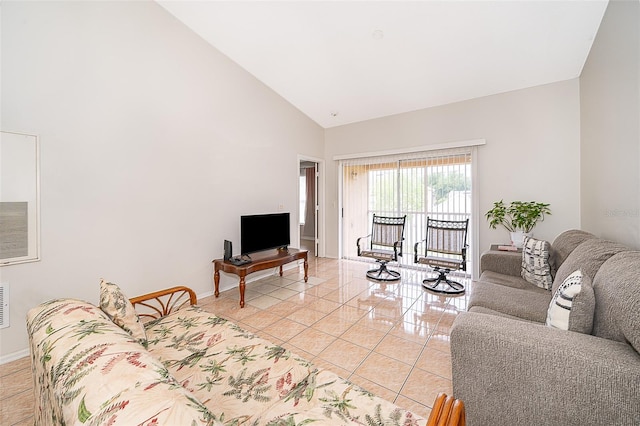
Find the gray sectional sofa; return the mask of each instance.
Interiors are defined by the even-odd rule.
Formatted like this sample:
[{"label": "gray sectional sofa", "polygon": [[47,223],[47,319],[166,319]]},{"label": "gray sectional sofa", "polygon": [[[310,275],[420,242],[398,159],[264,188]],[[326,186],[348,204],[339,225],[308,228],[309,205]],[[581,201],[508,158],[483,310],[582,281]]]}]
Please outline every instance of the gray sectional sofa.
[{"label": "gray sectional sofa", "polygon": [[[451,330],[451,342],[454,397],[465,401],[468,425],[640,425],[640,253],[615,242],[603,240],[583,231],[571,230],[559,235],[551,244],[549,263],[555,272],[551,291],[537,287],[521,277],[522,254],[492,251],[481,256],[481,277],[472,286],[468,310],[457,317]],[[572,322],[586,324],[585,332],[568,331],[546,325],[550,302],[562,283],[576,270],[580,270],[583,277],[583,289],[590,288],[592,311],[573,309],[569,315],[570,331]]]}]

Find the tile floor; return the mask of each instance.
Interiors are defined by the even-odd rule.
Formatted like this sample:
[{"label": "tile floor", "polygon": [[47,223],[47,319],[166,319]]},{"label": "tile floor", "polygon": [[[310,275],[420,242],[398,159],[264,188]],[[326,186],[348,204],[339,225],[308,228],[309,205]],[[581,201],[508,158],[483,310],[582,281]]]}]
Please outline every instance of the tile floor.
[{"label": "tile floor", "polygon": [[[427,272],[403,268],[401,282],[384,284],[366,280],[365,273],[372,265],[361,262],[319,258],[309,260],[309,281],[304,284],[302,266],[285,271],[283,278],[275,274],[247,284],[244,309],[239,308],[239,296],[237,288],[222,292],[219,298],[207,297],[199,300],[199,305],[299,354],[384,398],[426,417],[438,392],[452,393],[449,332],[456,315],[466,309],[467,296],[447,297],[427,292],[420,285]],[[32,425],[34,407],[29,357],[0,366],[0,425]]]}]

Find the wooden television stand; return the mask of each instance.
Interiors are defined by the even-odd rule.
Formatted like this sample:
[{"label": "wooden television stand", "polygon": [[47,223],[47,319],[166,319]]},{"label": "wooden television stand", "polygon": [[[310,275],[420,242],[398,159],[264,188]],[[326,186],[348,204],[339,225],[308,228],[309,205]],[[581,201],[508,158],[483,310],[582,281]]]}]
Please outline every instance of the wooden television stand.
[{"label": "wooden television stand", "polygon": [[304,260],[304,281],[308,282],[308,251],[289,248],[285,249],[269,250],[251,254],[251,262],[243,265],[235,265],[222,259],[213,260],[214,266],[214,282],[215,290],[214,294],[216,298],[219,296],[219,291],[220,271],[234,274],[239,276],[240,306],[242,309],[245,305],[244,298],[246,284],[245,277],[250,273],[270,268],[279,267],[279,275],[283,276],[283,265],[298,260]]}]

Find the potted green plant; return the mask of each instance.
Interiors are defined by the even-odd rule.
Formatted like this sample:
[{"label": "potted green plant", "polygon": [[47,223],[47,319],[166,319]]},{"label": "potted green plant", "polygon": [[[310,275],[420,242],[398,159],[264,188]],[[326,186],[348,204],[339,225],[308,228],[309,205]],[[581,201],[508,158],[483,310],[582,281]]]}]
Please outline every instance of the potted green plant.
[{"label": "potted green plant", "polygon": [[545,216],[551,214],[549,204],[532,201],[526,202],[518,201],[514,201],[507,205],[501,200],[494,203],[493,208],[488,211],[485,216],[489,222],[489,226],[494,230],[498,225],[502,225],[505,229],[511,233],[511,243],[517,247],[521,247],[525,234],[530,236],[533,229],[539,221],[543,221]]}]

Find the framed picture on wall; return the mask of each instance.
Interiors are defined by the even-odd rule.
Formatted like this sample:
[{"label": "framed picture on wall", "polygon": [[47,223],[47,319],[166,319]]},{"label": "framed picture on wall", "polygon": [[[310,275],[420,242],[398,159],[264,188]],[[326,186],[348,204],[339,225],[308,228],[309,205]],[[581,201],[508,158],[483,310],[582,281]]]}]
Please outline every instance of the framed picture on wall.
[{"label": "framed picture on wall", "polygon": [[39,177],[39,141],[37,136],[33,135],[13,132],[1,131],[0,136],[0,267],[19,263],[36,261],[40,260],[39,227],[40,222]]}]

